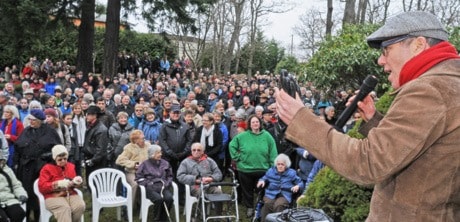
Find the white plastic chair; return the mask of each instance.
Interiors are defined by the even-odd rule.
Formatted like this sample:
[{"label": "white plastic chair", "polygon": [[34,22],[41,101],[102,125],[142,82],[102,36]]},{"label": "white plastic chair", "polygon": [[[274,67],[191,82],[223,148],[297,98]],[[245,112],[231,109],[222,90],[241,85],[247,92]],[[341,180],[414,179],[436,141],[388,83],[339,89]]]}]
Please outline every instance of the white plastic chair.
[{"label": "white plastic chair", "polygon": [[198,203],[198,198],[191,195],[190,185],[185,184],[185,192],[186,190],[185,198],[185,202],[184,213],[186,217],[186,222],[190,222],[191,220],[191,218],[193,206],[196,203]]},{"label": "white plastic chair", "polygon": [[[33,185],[35,195],[37,196],[39,200],[40,212],[40,216],[39,221],[41,222],[45,222],[50,220],[50,218],[54,215],[47,209],[46,208],[45,203],[45,199],[43,195],[39,190],[38,185],[38,179],[35,181]],[[83,193],[78,189],[74,189],[81,198],[83,199]],[[84,213],[81,218],[81,222],[84,222]]]},{"label": "white plastic chair", "polygon": [[[105,168],[96,170],[90,174],[88,179],[91,190],[92,198],[92,222],[99,222],[99,217],[100,209],[106,207],[117,207],[117,219],[121,221],[121,206],[126,206],[127,208],[128,218],[129,222],[133,221],[132,189],[130,185],[127,181],[125,175],[122,171],[110,168]],[[126,193],[127,197],[117,196],[117,185],[120,181],[126,189]]]},{"label": "white plastic chair", "polygon": [[[142,222],[146,222],[148,218],[148,211],[149,207],[153,205],[153,201],[152,203],[147,197],[146,194],[146,190],[144,186],[140,185],[139,184],[141,203],[141,207],[139,219],[140,217],[141,221]],[[173,202],[176,222],[179,222],[179,205],[178,198],[179,200],[178,193],[178,187],[176,183],[172,181],[173,193]]]}]

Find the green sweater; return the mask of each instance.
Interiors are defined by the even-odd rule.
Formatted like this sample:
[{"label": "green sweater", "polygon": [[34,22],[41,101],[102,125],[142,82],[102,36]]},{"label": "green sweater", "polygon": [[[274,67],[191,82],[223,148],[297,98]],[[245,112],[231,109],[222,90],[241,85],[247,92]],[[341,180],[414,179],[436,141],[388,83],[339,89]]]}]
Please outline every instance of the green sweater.
[{"label": "green sweater", "polygon": [[229,147],[230,154],[232,159],[237,162],[237,170],[243,172],[248,172],[265,171],[272,166],[277,155],[277,151],[275,142],[272,136],[267,131],[263,130],[260,133],[256,134],[249,130],[248,130],[235,136],[231,141]]}]

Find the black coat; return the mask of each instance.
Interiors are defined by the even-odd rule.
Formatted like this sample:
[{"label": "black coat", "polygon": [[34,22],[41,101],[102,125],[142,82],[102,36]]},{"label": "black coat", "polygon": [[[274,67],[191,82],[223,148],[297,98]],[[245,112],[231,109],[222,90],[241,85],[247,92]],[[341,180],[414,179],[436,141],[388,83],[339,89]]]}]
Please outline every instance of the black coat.
[{"label": "black coat", "polygon": [[25,128],[15,143],[14,164],[18,166],[16,174],[19,180],[21,181],[29,196],[33,195],[33,183],[38,178],[41,167],[52,160],[51,150],[54,145],[61,144],[58,132],[42,122],[42,125],[37,129],[30,127]]},{"label": "black coat", "polygon": [[108,134],[108,130],[106,126],[98,120],[93,127],[88,127],[85,136],[83,151],[85,155],[85,160],[91,160],[94,165],[103,167],[106,165],[107,147],[109,143]]}]

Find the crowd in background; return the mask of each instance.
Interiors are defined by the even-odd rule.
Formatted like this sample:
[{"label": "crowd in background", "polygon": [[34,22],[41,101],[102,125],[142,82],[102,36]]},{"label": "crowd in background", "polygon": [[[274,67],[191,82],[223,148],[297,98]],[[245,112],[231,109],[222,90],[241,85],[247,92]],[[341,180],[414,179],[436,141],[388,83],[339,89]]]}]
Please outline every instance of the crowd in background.
[{"label": "crowd in background", "polygon": [[[50,151],[55,144],[63,144],[67,150],[69,162],[74,163],[76,175],[82,175],[83,166],[86,170],[86,177],[97,168],[114,167],[124,171],[130,184],[136,186],[136,170],[143,161],[160,158],[166,160],[171,167],[174,178],[182,161],[192,156],[192,143],[200,143],[206,156],[214,160],[224,179],[227,168],[232,167],[239,172],[238,179],[246,184],[242,189],[242,202],[247,207],[247,216],[252,216],[253,194],[259,179],[274,165],[277,155],[283,153],[289,157],[290,167],[295,170],[302,181],[306,182],[316,159],[304,150],[284,139],[282,127],[278,121],[275,107],[274,88],[278,86],[278,75],[269,73],[257,73],[251,77],[235,74],[219,75],[203,70],[195,72],[188,69],[189,61],[185,58],[176,60],[170,65],[166,57],[151,60],[147,53],[133,61],[126,53],[120,53],[118,74],[110,78],[90,73],[87,77],[63,60],[55,63],[48,59],[41,62],[33,56],[21,70],[17,66],[7,67],[0,73],[0,113],[2,120],[0,127],[9,150],[7,165],[17,173],[24,172],[23,162],[39,158],[45,152],[34,155],[16,151],[18,145],[17,141],[24,129],[35,129],[43,126],[35,126],[37,119],[43,122],[49,134],[46,138],[52,137],[41,149]],[[333,124],[337,116],[344,110],[347,99],[352,96],[353,91],[339,91],[331,97],[315,88],[311,83],[300,83],[300,96],[304,104],[327,122]],[[35,169],[36,173],[32,175],[18,175],[19,180],[29,183],[37,179],[39,169]],[[160,145],[155,150],[161,150],[163,156],[153,158],[147,151],[151,145]],[[30,137],[36,137],[34,130],[27,130],[32,136],[21,140],[24,147],[31,142]],[[350,130],[360,114],[356,114],[345,127],[344,131]],[[139,154],[138,148],[144,148],[145,153]],[[39,114],[37,110],[43,111],[44,118]],[[26,187],[30,197],[31,189]]]}]

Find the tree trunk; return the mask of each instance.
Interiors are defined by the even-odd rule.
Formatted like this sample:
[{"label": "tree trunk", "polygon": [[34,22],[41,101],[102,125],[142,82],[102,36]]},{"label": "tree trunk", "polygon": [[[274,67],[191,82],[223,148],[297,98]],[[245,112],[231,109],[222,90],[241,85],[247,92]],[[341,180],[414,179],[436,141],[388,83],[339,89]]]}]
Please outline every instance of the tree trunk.
[{"label": "tree trunk", "polygon": [[344,26],[346,24],[355,24],[356,22],[356,17],[355,6],[356,0],[346,0],[345,6],[343,19],[342,22],[342,26]]},{"label": "tree trunk", "polygon": [[112,78],[117,72],[117,56],[119,45],[119,35],[120,19],[120,15],[121,5],[120,0],[108,0],[107,9],[107,16],[105,33],[104,46],[104,57],[102,73],[103,76]]},{"label": "tree trunk", "polygon": [[93,71],[93,61],[94,39],[94,34],[95,30],[94,26],[95,16],[95,0],[83,0],[81,7],[81,23],[79,29],[78,38],[78,42],[77,63],[76,67],[78,71],[82,71],[85,77],[87,77],[88,73]]},{"label": "tree trunk", "polygon": [[367,7],[368,5],[368,0],[359,0],[358,7],[358,14],[357,19],[358,17],[358,22],[359,24],[363,24],[365,23]]},{"label": "tree trunk", "polygon": [[332,32],[333,22],[332,22],[333,4],[333,0],[328,0],[327,3],[327,12],[326,29],[326,37],[327,37],[331,36]]},{"label": "tree trunk", "polygon": [[242,19],[242,14],[245,2],[245,0],[240,0],[242,1],[235,0],[233,3],[235,12],[234,21],[234,25],[233,23],[234,28],[230,39],[226,53],[224,57],[224,73],[230,72],[232,59],[234,58],[234,54],[233,54],[235,46],[237,40],[240,35],[242,27],[241,21]]}]

